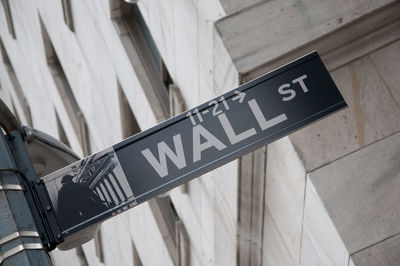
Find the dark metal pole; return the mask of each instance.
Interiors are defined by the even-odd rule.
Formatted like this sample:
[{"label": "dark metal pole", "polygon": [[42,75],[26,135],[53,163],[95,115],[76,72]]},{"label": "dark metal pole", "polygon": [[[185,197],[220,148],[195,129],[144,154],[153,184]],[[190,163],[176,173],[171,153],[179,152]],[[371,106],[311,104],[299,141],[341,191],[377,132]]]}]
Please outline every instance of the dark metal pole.
[{"label": "dark metal pole", "polygon": [[[8,145],[12,135],[4,135],[0,128],[0,266],[21,265],[35,266],[38,265],[48,266],[52,265],[49,257],[44,248],[25,196],[26,190],[21,181],[26,176],[16,167],[15,156]],[[0,98],[0,126],[8,133],[20,134],[23,132],[21,127]]]},{"label": "dark metal pole", "polygon": [[0,265],[52,265],[48,254],[44,251],[39,234],[24,194],[25,190],[20,181],[23,175],[19,173],[12,155],[9,148],[6,136],[1,133],[0,136],[0,228],[0,248],[1,252],[0,261]]}]

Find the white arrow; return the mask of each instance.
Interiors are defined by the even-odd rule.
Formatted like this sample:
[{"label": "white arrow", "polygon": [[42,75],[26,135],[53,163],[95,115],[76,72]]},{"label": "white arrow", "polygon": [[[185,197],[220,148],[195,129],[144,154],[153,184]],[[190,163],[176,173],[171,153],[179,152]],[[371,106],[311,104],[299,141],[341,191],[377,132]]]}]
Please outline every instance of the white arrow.
[{"label": "white arrow", "polygon": [[246,93],[238,91],[234,91],[234,93],[238,96],[233,97],[232,100],[234,101],[238,99],[239,99],[239,103],[242,103],[246,95]]}]

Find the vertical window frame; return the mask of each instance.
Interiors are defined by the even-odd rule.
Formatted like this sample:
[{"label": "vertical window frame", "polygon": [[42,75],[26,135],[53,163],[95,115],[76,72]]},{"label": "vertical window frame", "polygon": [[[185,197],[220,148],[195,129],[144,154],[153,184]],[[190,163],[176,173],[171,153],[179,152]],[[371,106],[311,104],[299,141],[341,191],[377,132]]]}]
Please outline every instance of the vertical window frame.
[{"label": "vertical window frame", "polygon": [[54,111],[56,119],[57,126],[58,132],[59,140],[70,148],[71,148],[71,146],[68,138],[66,134],[65,130],[63,126],[60,118],[58,114],[58,113],[54,107]]},{"label": "vertical window frame", "polygon": [[[147,26],[141,14],[137,4],[128,4],[122,0],[110,0],[111,16],[114,22],[117,31],[120,35],[126,51],[130,51],[134,50],[133,54],[127,53],[133,65],[141,66],[136,70],[140,73],[139,78],[140,82],[144,75],[143,81],[146,87],[145,94],[152,101],[157,102],[156,107],[154,110],[158,119],[163,120],[169,118],[169,86],[173,81],[162,58]],[[140,60],[140,64],[136,63]],[[129,39],[130,42],[125,41]]]},{"label": "vertical window frame", "polygon": [[18,101],[23,112],[27,125],[31,127],[33,126],[33,122],[32,115],[28,100],[27,99],[23,91],[20,83],[10,59],[3,43],[2,39],[0,37],[0,51],[3,63],[12,85]]},{"label": "vertical window frame", "polygon": [[139,125],[130,106],[126,96],[121,85],[120,84],[117,80],[118,92],[119,103],[120,115],[121,122],[122,138],[124,139],[136,134],[140,132],[141,130]]},{"label": "vertical window frame", "polygon": [[45,26],[39,14],[39,19],[41,27],[42,37],[43,42],[45,50],[47,66],[62,100],[75,132],[81,145],[84,157],[90,155],[91,151],[90,138],[90,134],[85,117],[78,104],[75,97],[59,58],[52,43],[51,39]]},{"label": "vertical window frame", "polygon": [[8,30],[13,39],[16,39],[16,36],[14,24],[13,22],[11,9],[10,5],[9,0],[1,0],[5,14],[6,19],[7,23]]},{"label": "vertical window frame", "polygon": [[62,5],[63,15],[65,23],[72,32],[74,32],[75,31],[74,24],[72,9],[72,7],[71,0],[61,0]]}]

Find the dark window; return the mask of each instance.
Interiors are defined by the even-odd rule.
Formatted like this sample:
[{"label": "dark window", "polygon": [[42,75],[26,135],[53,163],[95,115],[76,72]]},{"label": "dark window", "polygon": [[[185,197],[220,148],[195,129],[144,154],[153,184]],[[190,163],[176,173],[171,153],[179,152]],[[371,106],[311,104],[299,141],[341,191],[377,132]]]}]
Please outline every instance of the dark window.
[{"label": "dark window", "polygon": [[94,238],[95,246],[95,251],[96,255],[98,258],[100,262],[104,263],[104,250],[103,243],[102,232],[100,228],[99,230],[96,234]]},{"label": "dark window", "polygon": [[60,95],[72,124],[75,131],[79,139],[80,143],[82,147],[84,156],[89,155],[91,151],[90,147],[89,132],[86,120],[78,104],[70,86],[60,61],[52,44],[51,40],[45,27],[40,17],[39,16],[42,31],[42,35],[44,44],[47,63],[50,72],[54,80],[56,86]]},{"label": "dark window", "polygon": [[27,98],[26,98],[19,81],[17,77],[6,50],[1,39],[0,40],[0,49],[2,56],[3,62],[15,92],[19,103],[23,111],[23,113],[25,117],[27,125],[31,127],[33,126],[32,121],[32,117],[30,108],[28,102]]},{"label": "dark window", "polygon": [[6,19],[9,32],[14,39],[16,39],[16,36],[13,22],[11,12],[9,1],[10,0],[1,0],[2,2],[5,14],[5,17]]},{"label": "dark window", "polygon": [[188,236],[183,223],[179,218],[171,199],[168,195],[167,195],[160,197],[160,196],[148,201],[150,207],[155,218],[164,240],[165,244],[170,255],[175,265],[179,265],[186,266],[190,265],[190,245]]},{"label": "dark window", "polygon": [[133,241],[132,241],[133,257],[133,266],[143,266],[143,265],[140,258],[137,250],[135,245]]},{"label": "dark window", "polygon": [[13,113],[17,121],[17,122],[21,123],[21,121],[18,113],[15,107],[15,105],[12,99],[11,95],[10,95],[12,110]]},{"label": "dark window", "polygon": [[138,30],[139,30],[149,54],[150,54],[156,70],[158,74],[164,85],[164,87],[167,91],[169,89],[169,85],[173,84],[173,81],[159,52],[155,42],[145,22],[137,5],[135,3],[132,7],[132,14],[129,16],[135,21]]},{"label": "dark window", "polygon": [[74,31],[74,26],[72,14],[71,1],[72,0],[61,0],[62,4],[64,19],[65,22],[71,31]]},{"label": "dark window", "polygon": [[140,132],[141,131],[139,126],[133,113],[125,94],[118,81],[119,106],[120,105],[121,124],[122,128],[122,137],[125,138],[129,137]]},{"label": "dark window", "polygon": [[63,126],[59,117],[56,111],[55,112],[55,113],[57,125],[59,136],[59,140],[69,147],[71,148],[71,146],[68,139]]},{"label": "dark window", "polygon": [[[135,70],[137,71],[139,80],[146,89],[144,91],[147,97],[155,106],[154,111],[157,117],[161,117],[168,118],[170,113],[169,100],[169,88],[173,81],[170,75],[148,28],[136,4],[128,4],[124,1],[120,0],[113,0],[109,3],[111,4],[112,14],[117,30],[121,37],[124,46]],[[137,64],[139,60],[141,64]]]}]

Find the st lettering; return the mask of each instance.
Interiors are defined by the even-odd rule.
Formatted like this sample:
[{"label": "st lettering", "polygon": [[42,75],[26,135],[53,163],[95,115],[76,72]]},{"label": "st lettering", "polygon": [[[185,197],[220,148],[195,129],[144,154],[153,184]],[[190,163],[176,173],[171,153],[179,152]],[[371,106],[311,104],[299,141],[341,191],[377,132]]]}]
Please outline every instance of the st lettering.
[{"label": "st lettering", "polygon": [[308,89],[304,81],[307,77],[308,76],[304,74],[304,75],[292,80],[292,84],[288,83],[283,84],[278,88],[278,92],[279,94],[284,96],[282,99],[282,101],[287,102],[285,101],[290,101],[294,99],[296,95],[296,90],[294,89],[294,85],[298,84],[304,93],[308,93]]}]

